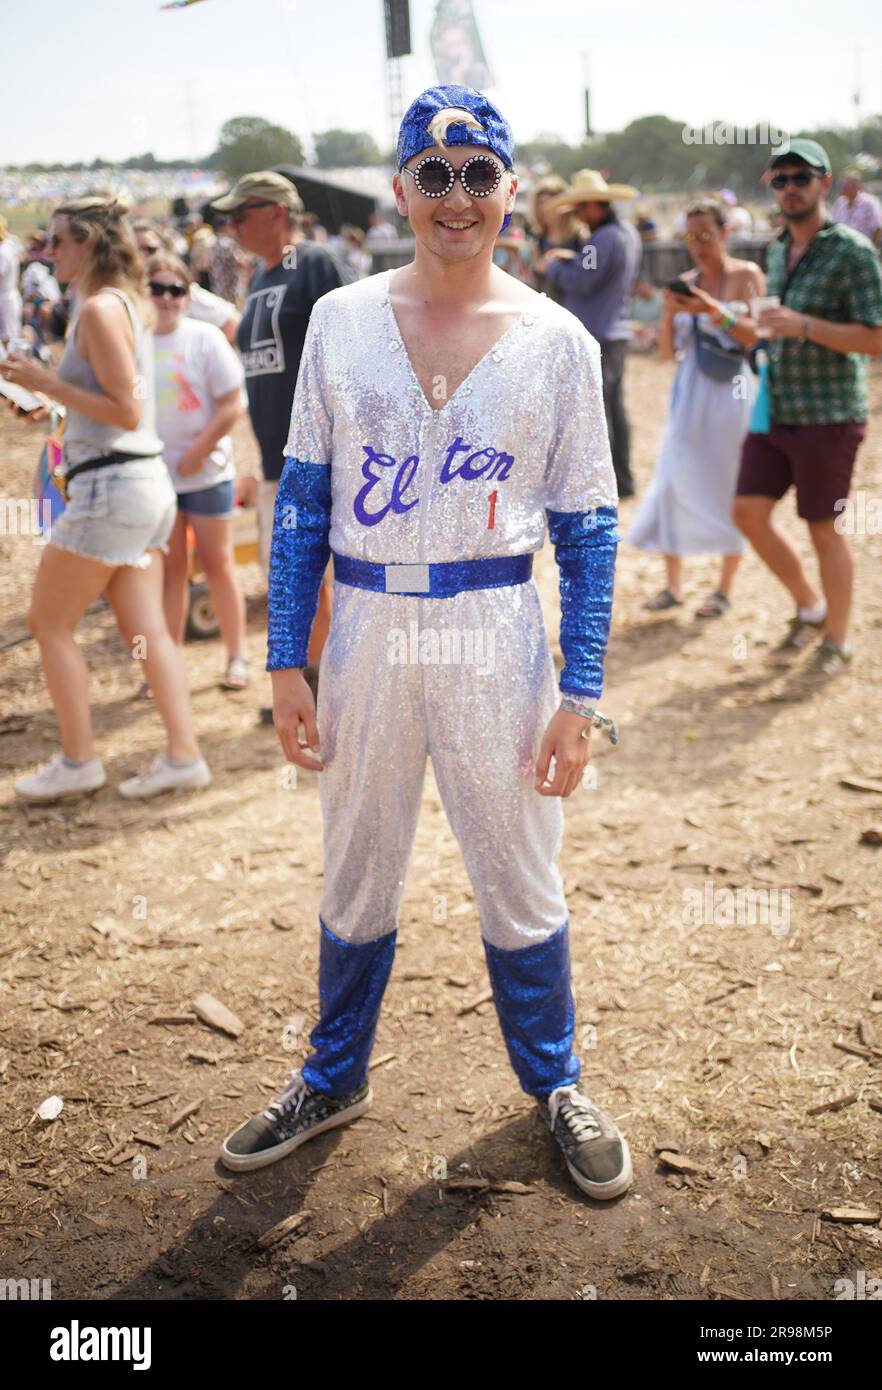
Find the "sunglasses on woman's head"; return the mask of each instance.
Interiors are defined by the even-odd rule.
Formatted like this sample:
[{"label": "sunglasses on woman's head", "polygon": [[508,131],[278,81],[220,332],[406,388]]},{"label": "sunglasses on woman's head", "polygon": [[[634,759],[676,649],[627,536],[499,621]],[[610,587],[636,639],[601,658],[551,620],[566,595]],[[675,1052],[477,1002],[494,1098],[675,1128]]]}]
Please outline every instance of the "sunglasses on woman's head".
[{"label": "sunglasses on woman's head", "polygon": [[187,294],[187,286],[179,283],[173,284],[166,284],[154,281],[149,281],[149,287],[150,291],[153,296],[159,298],[163,297],[167,295],[175,299],[181,298]]},{"label": "sunglasses on woman's head", "polygon": [[459,171],[455,170],[448,160],[438,155],[430,155],[419,162],[414,169],[404,168],[402,172],[411,174],[418,189],[425,196],[438,199],[446,196],[453,188],[455,182],[458,177],[465,192],[472,197],[486,197],[496,189],[502,177],[503,167],[495,160],[485,155],[475,155],[465,161]]},{"label": "sunglasses on woman's head", "polygon": [[770,181],[772,189],[781,190],[792,182],[795,186],[803,188],[809,185],[813,178],[820,176],[817,172],[805,169],[791,174],[777,173],[772,176]]}]

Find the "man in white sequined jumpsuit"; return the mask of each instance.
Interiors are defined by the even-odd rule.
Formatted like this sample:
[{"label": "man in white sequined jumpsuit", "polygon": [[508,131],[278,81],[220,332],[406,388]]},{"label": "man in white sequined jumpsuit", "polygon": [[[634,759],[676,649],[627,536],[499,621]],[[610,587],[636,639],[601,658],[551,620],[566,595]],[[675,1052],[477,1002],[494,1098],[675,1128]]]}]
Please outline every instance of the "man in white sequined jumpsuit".
[{"label": "man in white sequined jumpsuit", "polygon": [[[312,1054],[275,1103],[227,1137],[221,1154],[228,1167],[247,1170],[279,1159],[313,1134],[361,1114],[372,1099],[366,1076],[382,998],[392,964],[403,885],[417,823],[427,755],[473,887],[496,1008],[511,1062],[524,1090],[536,1097],[578,1185],[595,1197],[617,1197],[632,1181],[628,1147],[612,1121],[579,1090],[570,974],[568,916],[557,860],[564,828],[561,799],[582,782],[594,703],[601,691],[612,601],[617,497],[603,407],[599,348],[575,316],[492,266],[493,239],[509,218],[516,188],[510,130],[493,103],[470,88],[428,88],[402,121],[396,194],[418,243],[414,264],[329,292],[316,303],[304,345],[276,508],[271,561],[267,668],[273,673],[275,723],[288,760],[318,770],[324,829],[324,888],[320,912],[320,1020],[311,1034]],[[433,373],[432,336],[421,332],[420,309],[466,266],[479,290],[487,352],[469,352],[470,322],[452,323],[466,343],[458,385]],[[553,664],[531,565],[549,530],[561,573],[562,709],[557,709]],[[321,661],[317,712],[302,676],[318,588],[329,553],[334,561],[333,618]],[[445,334],[437,360],[454,361],[457,343]],[[442,388],[424,390],[404,339],[408,338],[423,376]]]}]

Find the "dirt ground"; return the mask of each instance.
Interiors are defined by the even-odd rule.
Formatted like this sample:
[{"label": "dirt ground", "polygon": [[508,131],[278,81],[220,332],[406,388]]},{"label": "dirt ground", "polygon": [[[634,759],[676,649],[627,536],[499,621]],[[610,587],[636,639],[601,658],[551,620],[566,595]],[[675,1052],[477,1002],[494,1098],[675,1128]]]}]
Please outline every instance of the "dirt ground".
[{"label": "dirt ground", "polygon": [[[128,805],[110,785],[90,800],[37,809],[14,802],[12,780],[54,752],[58,735],[32,640],[0,653],[0,841],[3,847],[0,952],[0,1068],[5,1106],[0,1145],[0,1276],[51,1279],[53,1299],[833,1299],[835,1280],[882,1277],[882,979],[879,892],[882,780],[879,697],[882,674],[882,534],[857,536],[856,669],[808,697],[764,660],[789,618],[789,602],[752,556],[745,559],[730,616],[702,625],[691,612],[716,579],[712,560],[688,565],[689,604],[671,616],[642,613],[641,600],[661,585],[658,560],[622,544],[604,703],[621,725],[618,749],[595,739],[595,779],[568,800],[562,864],[570,905],[577,1030],[586,1090],[614,1115],[631,1143],[636,1178],[630,1193],[609,1206],[591,1202],[571,1184],[554,1143],[509,1068],[491,1003],[472,893],[430,775],[403,904],[398,952],[373,1055],[374,1108],[354,1126],[320,1137],[283,1162],[251,1176],[228,1175],[216,1161],[219,1139],[279,1090],[287,1069],[303,1060],[315,1012],[322,831],[315,775],[302,773],[292,789],[273,729],[256,722],[265,698],[265,607],[258,570],[243,568],[255,686],[233,695],[217,687],[224,654],[215,640],[185,647],[197,728],[216,780],[206,792]],[[152,707],[130,701],[141,676],[104,608],[86,618],[80,633],[92,675],[95,727],[112,785],[143,766],[163,742]],[[651,358],[633,358],[627,381],[639,486],[646,487],[658,443],[672,370]],[[0,642],[20,634],[39,547],[29,536],[0,536]],[[4,494],[28,496],[35,452],[34,435],[3,417],[0,428]],[[873,368],[873,418],[854,487],[882,496],[882,368]],[[197,1021],[192,1004],[203,991],[223,1001],[245,1025],[235,1038]],[[712,908],[741,889],[766,892],[772,915],[738,923]],[[547,549],[538,574],[551,632],[557,632],[556,568]],[[58,1120],[40,1121],[36,1107],[55,1094],[65,1102]],[[240,470],[255,457],[246,425],[237,438]],[[282,1238],[258,1243],[281,1220],[303,1216]],[[829,1219],[843,1208],[867,1209],[857,1224]],[[784,503],[788,527],[806,549],[792,502]]]}]

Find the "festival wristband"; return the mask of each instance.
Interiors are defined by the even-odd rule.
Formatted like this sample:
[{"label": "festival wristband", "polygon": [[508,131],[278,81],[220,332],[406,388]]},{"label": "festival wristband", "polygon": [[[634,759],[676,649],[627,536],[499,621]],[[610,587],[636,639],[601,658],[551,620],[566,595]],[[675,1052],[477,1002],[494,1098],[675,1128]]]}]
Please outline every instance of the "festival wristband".
[{"label": "festival wristband", "polygon": [[737,316],[731,313],[721,306],[719,310],[713,315],[713,321],[717,326],[721,327],[728,332],[737,324]]},{"label": "festival wristband", "polygon": [[559,708],[562,711],[576,714],[591,721],[592,725],[599,728],[608,734],[611,744],[615,745],[618,741],[618,730],[614,721],[602,714],[600,710],[581,697],[563,694]]}]

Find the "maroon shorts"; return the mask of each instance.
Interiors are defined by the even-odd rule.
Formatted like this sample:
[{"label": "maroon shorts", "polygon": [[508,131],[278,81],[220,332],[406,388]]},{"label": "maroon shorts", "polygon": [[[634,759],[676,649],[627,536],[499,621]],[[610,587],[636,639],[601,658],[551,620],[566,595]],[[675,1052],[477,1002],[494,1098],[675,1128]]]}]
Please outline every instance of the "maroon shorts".
[{"label": "maroon shorts", "polygon": [[821,521],[837,515],[835,502],[848,496],[856,453],[866,431],[866,423],[850,421],[808,425],[772,425],[769,433],[747,433],[743,446],[736,495],[760,495],[777,499],[783,496],[793,483],[796,488],[798,516],[808,521]]}]

